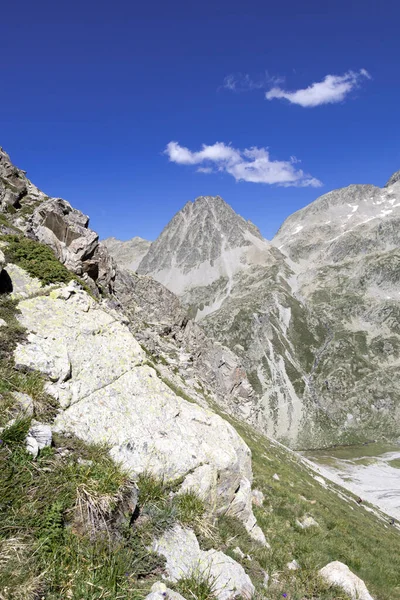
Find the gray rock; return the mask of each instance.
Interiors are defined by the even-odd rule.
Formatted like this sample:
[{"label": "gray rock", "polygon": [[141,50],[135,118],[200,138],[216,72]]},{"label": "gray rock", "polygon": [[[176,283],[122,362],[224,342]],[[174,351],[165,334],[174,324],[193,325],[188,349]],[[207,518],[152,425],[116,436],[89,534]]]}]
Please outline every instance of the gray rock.
[{"label": "gray rock", "polygon": [[254,586],[241,565],[221,552],[214,550],[204,551],[200,550],[198,542],[193,532],[178,525],[168,531],[154,543],[153,550],[166,558],[166,567],[167,577],[174,582],[184,577],[194,574],[205,577],[213,586],[216,597],[220,600],[226,600],[237,597],[251,598],[254,593]]},{"label": "gray rock", "polygon": [[128,269],[132,271],[135,271],[142,259],[147,253],[151,245],[151,242],[139,237],[135,237],[127,241],[120,241],[113,237],[105,239],[102,242],[116,262],[122,269]]},{"label": "gray rock", "polygon": [[156,371],[145,363],[146,355],[130,332],[128,327],[115,318],[115,310],[108,311],[90,298],[86,292],[78,289],[66,299],[57,289],[46,296],[38,296],[20,302],[18,319],[28,331],[27,342],[17,346],[14,355],[18,368],[35,369],[47,374],[53,382],[46,390],[57,398],[64,409],[57,417],[54,426],[55,430],[73,433],[88,442],[107,443],[111,448],[111,454],[135,475],[147,470],[165,479],[189,478],[183,483],[189,488],[203,481],[206,496],[217,512],[233,514],[242,520],[249,532],[261,538],[251,508],[251,484],[252,476],[250,451],[231,425],[215,414],[178,396],[158,375]]},{"label": "gray rock", "polygon": [[46,447],[51,446],[52,440],[52,431],[50,425],[38,422],[39,421],[32,420],[31,424],[26,441],[26,450],[30,453],[35,457],[38,455],[39,451]]},{"label": "gray rock", "polygon": [[335,561],[330,563],[320,570],[319,573],[324,580],[331,585],[340,587],[353,600],[373,600],[372,596],[369,593],[363,581],[353,573],[350,570],[346,565],[338,561]]},{"label": "gray rock", "polygon": [[20,392],[13,392],[12,395],[15,402],[13,408],[18,414],[22,413],[26,416],[33,416],[34,408],[34,403],[32,398],[27,394]]},{"label": "gray rock", "polygon": [[253,490],[252,493],[252,502],[254,506],[260,507],[263,505],[265,497],[262,491],[258,490]]},{"label": "gray rock", "polygon": [[115,276],[115,270],[113,262],[105,247],[99,244],[98,235],[88,227],[89,219],[86,215],[75,209],[66,201],[59,198],[52,198],[41,203],[34,212],[30,220],[31,231],[39,241],[51,247],[58,259],[70,270],[80,276],[86,275],[98,285],[108,291],[112,290],[113,283]]},{"label": "gray rock", "polygon": [[303,529],[307,529],[311,527],[319,527],[319,525],[317,521],[311,516],[305,516],[300,520],[296,520],[296,524],[301,528]]}]

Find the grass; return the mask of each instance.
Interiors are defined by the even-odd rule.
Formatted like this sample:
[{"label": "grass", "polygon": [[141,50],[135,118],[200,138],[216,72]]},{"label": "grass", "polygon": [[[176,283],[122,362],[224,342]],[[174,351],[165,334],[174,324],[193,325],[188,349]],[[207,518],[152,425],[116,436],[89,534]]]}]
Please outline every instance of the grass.
[{"label": "grass", "polygon": [[20,324],[17,318],[18,310],[16,301],[11,299],[7,296],[0,296],[0,318],[6,321],[6,326],[0,327],[0,427],[5,425],[15,415],[17,404],[13,393],[18,392],[29,395],[32,400],[33,408],[33,416],[40,420],[51,420],[56,414],[56,401],[44,392],[45,379],[39,372],[24,372],[14,369],[13,352],[18,343],[23,342],[26,336],[25,330]]},{"label": "grass", "polygon": [[199,567],[187,576],[180,579],[173,587],[178,592],[185,598],[189,600],[214,600],[218,591],[217,579],[212,576],[208,571],[204,571]]},{"label": "grass", "polygon": [[[389,518],[381,519],[356,504],[354,495],[331,484],[333,488],[340,491],[342,498],[333,490],[324,488],[315,481],[309,469],[300,462],[298,456],[255,432],[249,427],[225,416],[234,426],[251,449],[255,488],[260,489],[265,495],[264,505],[260,508],[254,507],[254,513],[271,546],[271,550],[257,547],[240,525],[225,517],[219,520],[220,544],[236,560],[240,561],[252,577],[259,591],[261,582],[259,568],[264,569],[269,573],[271,583],[268,589],[268,599],[276,600],[286,593],[289,600],[329,599],[336,600],[347,597],[340,591],[328,588],[318,577],[318,570],[331,561],[338,560],[348,565],[351,570],[363,579],[375,600],[400,600],[400,532],[388,524]],[[302,530],[295,522],[305,515],[312,515],[320,526]],[[231,550],[238,545],[244,553],[251,556],[253,560],[239,559]],[[288,571],[286,564],[295,558],[302,567],[297,571]],[[273,480],[274,472],[279,475],[280,481]]]},{"label": "grass", "polygon": [[92,298],[94,293],[78,276],[71,272],[59,261],[50,247],[34,240],[27,238],[22,235],[14,235],[10,234],[1,236],[1,240],[7,244],[3,249],[7,261],[16,264],[26,271],[30,276],[39,279],[44,286],[59,283],[67,283],[75,279]]},{"label": "grass", "polygon": [[50,247],[25,237],[16,235],[8,235],[3,237],[7,244],[4,250],[7,261],[15,263],[26,271],[33,277],[37,278],[45,285],[58,282],[63,283],[68,283],[74,276],[69,272],[67,268],[58,261]]}]

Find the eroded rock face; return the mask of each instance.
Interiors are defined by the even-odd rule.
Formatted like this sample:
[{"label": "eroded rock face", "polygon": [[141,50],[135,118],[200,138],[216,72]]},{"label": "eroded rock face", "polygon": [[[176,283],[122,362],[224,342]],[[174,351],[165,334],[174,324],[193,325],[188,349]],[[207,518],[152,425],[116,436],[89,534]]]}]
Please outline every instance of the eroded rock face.
[{"label": "eroded rock face", "polygon": [[115,269],[112,259],[105,248],[99,242],[98,235],[88,227],[89,218],[81,212],[75,209],[66,201],[59,198],[52,198],[41,203],[34,212],[30,220],[30,227],[33,234],[39,241],[51,247],[58,259],[71,271],[79,276],[88,277],[101,287],[108,291],[112,290],[115,273]]},{"label": "eroded rock face", "polygon": [[36,369],[46,374],[52,381],[47,390],[59,400],[63,410],[55,420],[54,430],[73,433],[88,442],[102,442],[110,445],[112,456],[136,475],[146,470],[166,479],[174,479],[194,473],[201,467],[208,467],[209,497],[215,499],[215,511],[232,513],[242,520],[250,533],[259,535],[251,509],[251,458],[249,449],[231,426],[214,413],[178,396],[146,362],[146,355],[127,327],[121,314],[95,302],[89,295],[74,285],[52,291],[49,295],[23,300],[19,304],[21,324],[29,331],[27,343],[18,345],[15,351],[15,360],[19,369]]},{"label": "eroded rock face", "polygon": [[373,597],[369,593],[363,581],[353,573],[350,570],[347,565],[338,561],[335,561],[330,563],[320,570],[319,572],[322,578],[329,584],[342,588],[345,593],[349,595],[352,600],[373,600]]},{"label": "eroded rock face", "polygon": [[237,597],[250,599],[254,593],[254,587],[249,577],[237,562],[223,553],[212,549],[206,552],[201,550],[195,535],[190,529],[185,529],[177,524],[173,529],[168,531],[154,543],[153,550],[166,558],[166,567],[167,577],[173,582],[193,574],[203,575],[205,579],[213,583],[214,593],[219,600],[230,600]]}]

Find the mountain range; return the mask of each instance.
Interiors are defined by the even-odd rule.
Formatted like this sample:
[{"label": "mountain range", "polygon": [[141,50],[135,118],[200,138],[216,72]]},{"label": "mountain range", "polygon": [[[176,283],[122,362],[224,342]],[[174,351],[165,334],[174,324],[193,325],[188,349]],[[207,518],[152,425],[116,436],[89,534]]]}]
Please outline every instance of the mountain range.
[{"label": "mountain range", "polygon": [[383,188],[367,185],[353,185],[327,193],[287,218],[272,241],[264,239],[257,227],[239,215],[220,197],[200,197],[184,206],[172,219],[153,243],[135,238],[127,243],[109,239],[104,242],[118,264],[135,270],[139,276],[150,276],[177,295],[190,316],[208,336],[226,346],[239,358],[254,391],[250,421],[262,431],[295,448],[310,448],[398,436],[400,429],[400,390],[396,375],[400,357],[399,300],[400,220],[400,175],[397,171]]}]

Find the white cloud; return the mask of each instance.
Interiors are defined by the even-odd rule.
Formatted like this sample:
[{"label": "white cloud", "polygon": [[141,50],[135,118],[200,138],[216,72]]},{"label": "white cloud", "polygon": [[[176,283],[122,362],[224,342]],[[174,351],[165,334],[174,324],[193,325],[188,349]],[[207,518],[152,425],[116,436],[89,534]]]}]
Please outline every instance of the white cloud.
[{"label": "white cloud", "polygon": [[299,161],[293,157],[288,161],[271,160],[267,148],[261,148],[253,147],[242,151],[220,142],[210,145],[203,144],[201,150],[193,152],[187,148],[180,146],[178,142],[171,141],[164,151],[171,162],[183,165],[202,165],[197,168],[197,172],[206,173],[217,171],[227,173],[234,177],[236,181],[244,181],[256,183],[275,184],[287,187],[291,186],[302,187],[310,186],[318,187],[323,184],[317,179],[305,173],[300,169],[296,169],[294,165]]},{"label": "white cloud", "polygon": [[309,87],[290,92],[286,91],[279,87],[274,87],[266,93],[266,98],[269,100],[282,98],[288,100],[290,103],[299,105],[303,107],[313,107],[325,104],[341,102],[351,91],[359,86],[363,78],[371,79],[370,74],[364,68],[357,72],[349,71],[343,75],[328,75],[320,82],[313,83]]},{"label": "white cloud", "polygon": [[258,77],[257,79],[253,79],[249,74],[237,73],[231,74],[226,76],[223,81],[222,88],[235,92],[243,92],[267,88],[272,85],[278,85],[279,83],[283,83],[284,79],[280,77],[276,77],[270,76],[267,70],[263,75]]}]

